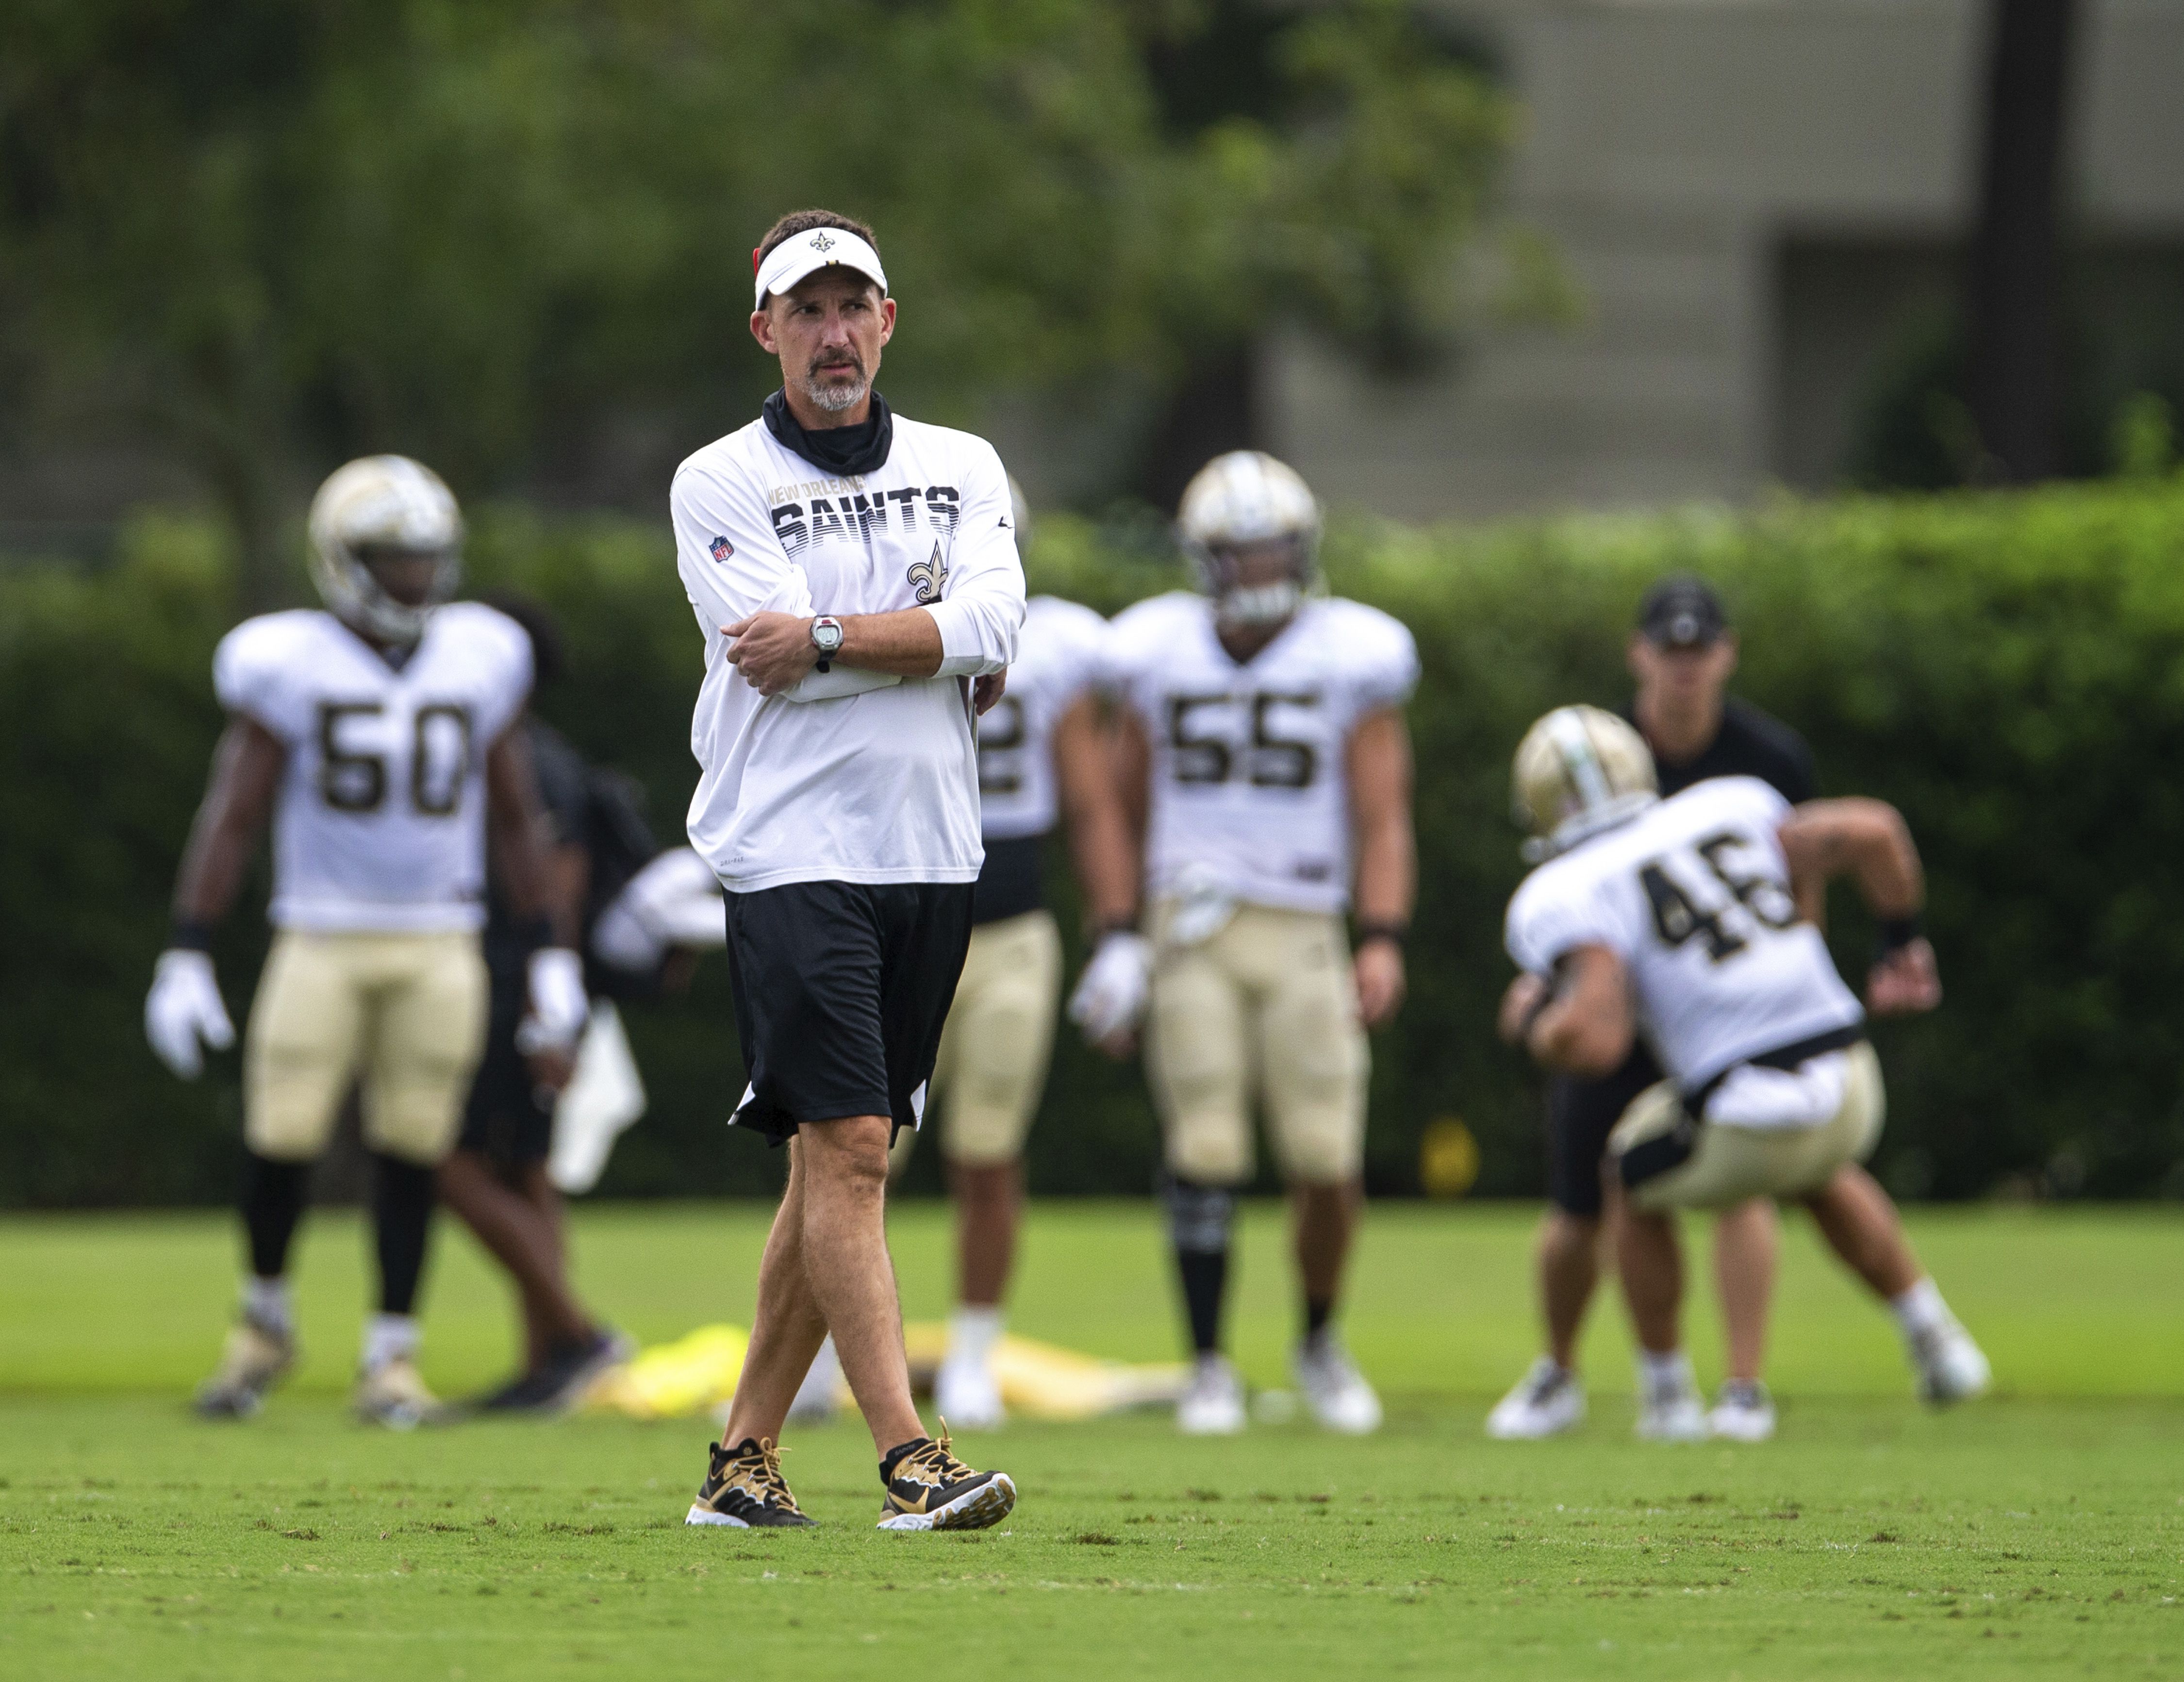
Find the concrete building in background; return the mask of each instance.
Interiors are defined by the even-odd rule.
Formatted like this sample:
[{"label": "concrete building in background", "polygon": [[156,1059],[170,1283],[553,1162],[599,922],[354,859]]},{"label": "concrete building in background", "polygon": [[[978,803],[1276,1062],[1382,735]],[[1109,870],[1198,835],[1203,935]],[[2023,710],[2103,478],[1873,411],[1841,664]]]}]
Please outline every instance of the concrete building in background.
[{"label": "concrete building in background", "polygon": [[[1752,496],[1774,482],[1817,490],[1841,482],[1861,404],[1892,356],[1947,307],[1974,213],[1986,46],[1984,0],[1437,0],[1440,8],[1490,42],[1529,117],[1511,182],[1514,213],[1552,237],[1587,303],[1587,320],[1572,329],[1484,332],[1449,370],[1414,383],[1375,382],[1303,340],[1269,347],[1264,435],[1328,499],[1412,519]],[[2069,118],[2070,220],[2086,331],[2176,381],[2184,369],[2184,0],[2086,0]],[[2126,391],[2139,370],[2094,371]]]}]

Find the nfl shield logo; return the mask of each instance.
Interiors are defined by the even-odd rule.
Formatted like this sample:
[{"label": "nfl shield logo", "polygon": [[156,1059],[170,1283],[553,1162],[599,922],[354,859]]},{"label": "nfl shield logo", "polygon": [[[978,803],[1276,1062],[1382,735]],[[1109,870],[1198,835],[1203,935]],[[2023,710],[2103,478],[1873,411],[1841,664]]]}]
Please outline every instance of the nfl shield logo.
[{"label": "nfl shield logo", "polygon": [[710,546],[710,552],[716,563],[724,563],[733,553],[733,544],[723,536],[716,536]]}]

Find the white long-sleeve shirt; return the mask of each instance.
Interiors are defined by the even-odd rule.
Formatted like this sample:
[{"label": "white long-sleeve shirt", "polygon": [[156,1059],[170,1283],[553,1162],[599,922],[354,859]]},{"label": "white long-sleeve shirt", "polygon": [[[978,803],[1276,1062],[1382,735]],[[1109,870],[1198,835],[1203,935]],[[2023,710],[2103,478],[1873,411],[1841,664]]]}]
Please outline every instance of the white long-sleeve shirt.
[{"label": "white long-sleeve shirt", "polygon": [[[983,861],[970,679],[1006,670],[1014,659],[1026,602],[1006,474],[992,446],[971,435],[895,415],[889,459],[872,473],[837,478],[782,446],[759,420],[694,453],[679,466],[670,493],[679,572],[705,639],[705,675],[694,717],[692,747],[704,771],[688,812],[688,838],[731,891],[748,892],[800,881],[972,883]],[[935,677],[900,679],[837,666],[772,699],[762,698],[728,661],[722,627],[761,610],[844,617],[923,607],[939,626],[944,658]]]}]

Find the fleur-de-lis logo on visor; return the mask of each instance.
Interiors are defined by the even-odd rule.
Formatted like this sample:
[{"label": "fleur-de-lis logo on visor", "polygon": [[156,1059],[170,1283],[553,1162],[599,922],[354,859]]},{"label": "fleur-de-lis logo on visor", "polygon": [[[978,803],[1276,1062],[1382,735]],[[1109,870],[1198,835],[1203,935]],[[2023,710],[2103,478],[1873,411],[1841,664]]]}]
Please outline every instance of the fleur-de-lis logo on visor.
[{"label": "fleur-de-lis logo on visor", "polygon": [[822,231],[817,234],[811,242],[811,248],[817,252],[823,253],[832,248],[837,242]]},{"label": "fleur-de-lis logo on visor", "polygon": [[916,601],[921,605],[930,605],[942,598],[949,571],[940,544],[937,540],[928,560],[913,564],[906,569],[906,578],[913,587]]}]

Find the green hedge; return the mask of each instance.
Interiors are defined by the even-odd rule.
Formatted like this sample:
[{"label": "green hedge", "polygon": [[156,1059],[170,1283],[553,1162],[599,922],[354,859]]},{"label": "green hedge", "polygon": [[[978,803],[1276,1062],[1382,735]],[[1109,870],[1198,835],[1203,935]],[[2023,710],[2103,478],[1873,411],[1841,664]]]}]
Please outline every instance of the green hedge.
[{"label": "green hedge", "polygon": [[[1423,883],[1408,1008],[1376,1044],[1369,1175],[1380,1192],[1414,1189],[1419,1130],[1437,1116],[1461,1116],[1482,1144],[1482,1193],[1535,1193],[1542,1178],[1536,1080],[1490,1038],[1491,1007],[1506,978],[1499,914],[1521,871],[1507,815],[1507,758],[1529,719],[1557,702],[1623,698],[1622,638],[1644,585],[1672,567],[1699,570],[1722,586],[1746,639],[1740,692],[1795,723],[1812,739],[1825,788],[1880,794],[1903,807],[1926,855],[1947,1002],[1935,1016],[1880,1029],[1892,1099],[1880,1172],[1903,1195],[1960,1197],[2014,1188],[2104,1195],[2182,1195],[2184,932],[2184,482],[1772,505],[1740,515],[1706,511],[1422,531],[1345,522],[1329,544],[1334,586],[1396,612],[1417,632],[1427,673],[1414,709]],[[10,722],[0,825],[0,1204],[161,1203],[220,1199],[231,1182],[237,1099],[232,1055],[196,1087],[172,1083],[143,1047],[137,1017],[176,855],[219,725],[206,671],[229,592],[224,559],[201,527],[145,521],[106,571],[22,571],[0,577],[0,701]],[[699,644],[658,527],[486,511],[471,551],[477,581],[532,590],[564,615],[572,675],[541,707],[586,750],[644,778],[661,837],[675,837],[694,773],[686,745]],[[617,1154],[604,1189],[629,1195],[762,1190],[777,1183],[778,1159],[718,1125],[740,1086],[722,965],[708,964],[689,998],[631,1012],[655,1109]],[[1045,1191],[1140,1191],[1154,1167],[1154,1127],[1135,1071],[1106,1065],[1063,1036],[1032,1153],[1034,1185]],[[1154,544],[1056,518],[1039,532],[1034,583],[1111,610],[1174,580]],[[253,916],[223,936],[220,971],[239,1016],[265,940]],[[1871,930],[1849,895],[1838,893],[1833,933],[1847,969],[1860,969]],[[913,1173],[938,1184],[929,1151]]]}]

